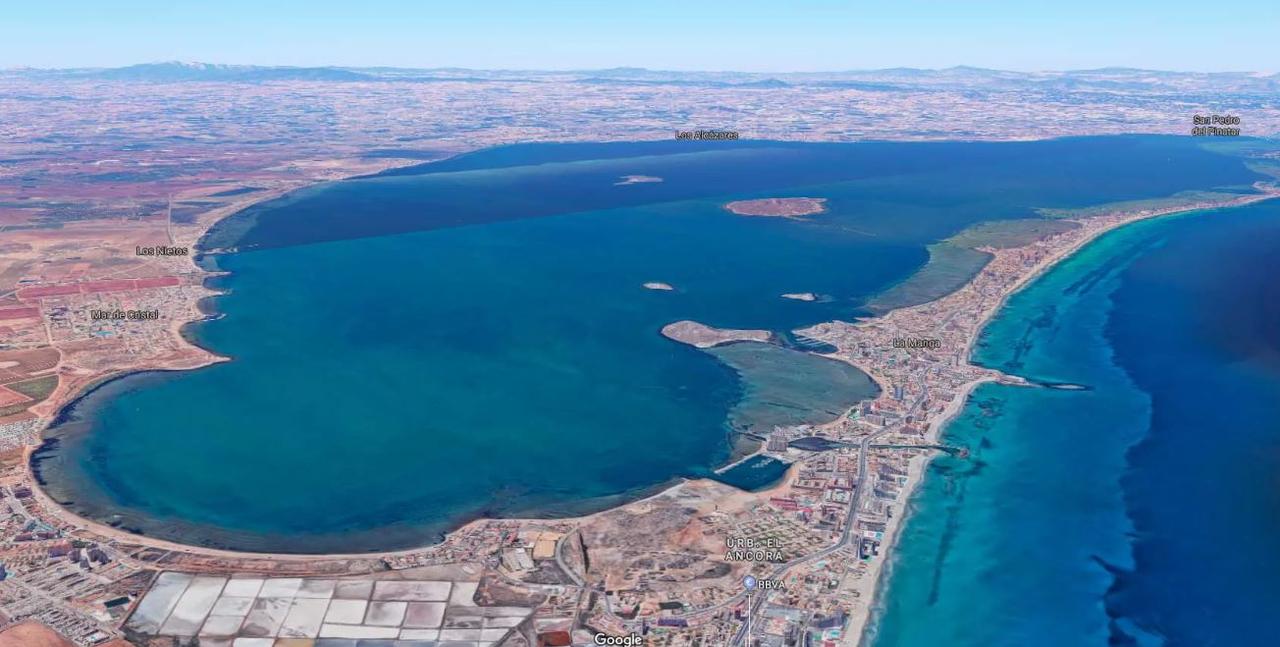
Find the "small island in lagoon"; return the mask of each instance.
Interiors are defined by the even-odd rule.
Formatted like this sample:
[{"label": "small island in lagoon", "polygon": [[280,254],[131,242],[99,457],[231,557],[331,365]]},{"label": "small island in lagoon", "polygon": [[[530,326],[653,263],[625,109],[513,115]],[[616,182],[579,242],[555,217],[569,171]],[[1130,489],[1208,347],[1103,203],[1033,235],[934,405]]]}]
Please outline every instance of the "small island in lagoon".
[{"label": "small island in lagoon", "polygon": [[825,204],[827,200],[823,198],[799,197],[769,198],[734,201],[725,205],[726,209],[735,214],[745,216],[795,218],[824,212],[826,208]]}]

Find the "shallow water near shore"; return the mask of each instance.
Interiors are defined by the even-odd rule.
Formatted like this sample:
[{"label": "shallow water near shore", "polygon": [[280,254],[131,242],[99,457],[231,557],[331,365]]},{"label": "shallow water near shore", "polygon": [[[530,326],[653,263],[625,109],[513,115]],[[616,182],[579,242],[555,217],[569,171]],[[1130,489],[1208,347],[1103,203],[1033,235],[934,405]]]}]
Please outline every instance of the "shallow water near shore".
[{"label": "shallow water near shore", "polygon": [[878,647],[939,645],[1266,645],[1274,638],[1280,565],[1273,548],[1280,540],[1280,507],[1277,503],[1280,405],[1280,335],[1274,250],[1280,247],[1280,205],[1272,201],[1139,223],[1108,234],[1013,297],[985,332],[975,358],[984,364],[1045,382],[1083,384],[1088,391],[984,385],[945,433],[946,442],[971,448],[969,460],[943,455],[931,464],[915,496],[879,600],[880,615],[863,642]]},{"label": "shallow water near shore", "polygon": [[[730,456],[732,429],[829,419],[870,392],[844,369],[823,378],[804,372],[817,397],[791,398],[796,382],[778,371],[798,370],[814,357],[777,362],[797,350],[718,360],[745,348],[700,351],[665,339],[657,332],[668,322],[690,318],[718,327],[781,330],[865,314],[864,301],[915,272],[927,260],[926,246],[980,220],[1032,217],[1036,207],[1071,207],[1252,181],[1237,159],[1210,154],[1179,138],[1072,139],[1031,144],[744,145],[685,148],[650,144],[510,147],[396,175],[326,185],[253,208],[209,237],[242,251],[217,257],[227,295],[213,301],[223,316],[188,329],[199,343],[234,360],[195,371],[126,377],[95,391],[72,407],[34,463],[51,496],[79,514],[151,536],[210,546],[279,552],[358,552],[422,545],[475,516],[568,515],[599,509],[685,476],[704,476]],[[830,212],[806,219],[743,218],[721,208],[730,199],[782,195],[827,197]],[[618,177],[635,174],[663,177],[665,182],[617,186]],[[1110,175],[1124,165],[1147,170],[1120,183]],[[781,295],[811,291],[831,298],[803,303]],[[648,281],[670,283],[674,291],[645,290]]]}]

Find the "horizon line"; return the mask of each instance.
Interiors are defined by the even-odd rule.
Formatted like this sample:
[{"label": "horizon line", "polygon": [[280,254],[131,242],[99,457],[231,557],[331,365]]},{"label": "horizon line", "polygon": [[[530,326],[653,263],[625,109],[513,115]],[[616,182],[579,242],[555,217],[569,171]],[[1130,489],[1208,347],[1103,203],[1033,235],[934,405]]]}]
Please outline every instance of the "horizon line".
[{"label": "horizon line", "polygon": [[320,64],[310,65],[222,63],[192,60],[169,59],[148,61],[121,65],[46,67],[19,65],[0,67],[0,72],[60,72],[116,70],[152,66],[168,66],[257,69],[324,70],[462,71],[560,74],[623,71],[677,74],[745,74],[765,76],[782,76],[861,73],[901,71],[924,72],[943,72],[961,70],[1029,75],[1044,74],[1062,74],[1116,71],[1198,75],[1251,75],[1260,77],[1279,76],[1280,72],[1269,70],[1230,70],[1202,71],[1110,65],[1101,67],[1022,70],[958,64],[944,67],[924,67],[902,66],[814,70],[760,71],[740,69],[667,69],[625,65],[591,68],[535,68],[471,67],[452,65],[424,67],[392,65],[364,65]]}]

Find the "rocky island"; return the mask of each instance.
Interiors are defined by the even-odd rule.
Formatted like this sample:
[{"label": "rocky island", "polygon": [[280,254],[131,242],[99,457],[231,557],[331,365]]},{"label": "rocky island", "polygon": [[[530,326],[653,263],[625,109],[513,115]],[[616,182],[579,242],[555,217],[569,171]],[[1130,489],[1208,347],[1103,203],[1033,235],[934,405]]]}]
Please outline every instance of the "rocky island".
[{"label": "rocky island", "polygon": [[621,177],[620,181],[613,183],[618,186],[647,183],[658,183],[663,182],[663,178],[654,176],[638,175],[627,175]]},{"label": "rocky island", "polygon": [[781,217],[792,218],[825,212],[826,198],[796,197],[787,198],[770,198],[735,201],[726,204],[725,208],[735,214],[745,216],[770,217]]}]

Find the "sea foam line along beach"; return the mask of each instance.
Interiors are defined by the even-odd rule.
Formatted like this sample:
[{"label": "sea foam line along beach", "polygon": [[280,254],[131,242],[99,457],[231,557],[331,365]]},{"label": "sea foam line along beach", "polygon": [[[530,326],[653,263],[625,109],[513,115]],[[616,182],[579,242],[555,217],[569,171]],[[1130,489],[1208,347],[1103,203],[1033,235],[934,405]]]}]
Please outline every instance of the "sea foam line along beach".
[{"label": "sea foam line along beach", "polygon": [[[1083,227],[1052,237],[1050,241],[1059,241],[1062,246],[1049,254],[1010,283],[993,302],[982,307],[976,323],[968,332],[963,350],[964,361],[968,367],[986,371],[991,374],[966,383],[944,410],[929,419],[926,444],[937,444],[947,424],[963,410],[973,390],[982,384],[999,380],[1001,375],[973,364],[972,357],[973,348],[985,327],[1000,311],[1010,296],[1020,291],[1062,261],[1069,258],[1100,237],[1121,227],[1144,220],[1170,215],[1210,209],[1241,206],[1280,196],[1280,189],[1259,183],[1254,187],[1260,192],[1229,200],[1091,217],[1077,220]],[[843,635],[846,645],[856,645],[865,643],[876,601],[890,583],[888,579],[891,568],[884,565],[892,562],[893,550],[910,511],[910,501],[923,479],[925,469],[936,454],[930,453],[912,459],[904,488],[899,500],[902,512],[892,518],[886,528],[880,550],[883,558],[871,561],[867,573],[856,582],[855,589],[866,603],[857,606]],[[892,311],[877,319],[865,323],[883,324],[956,297],[974,285],[991,266],[986,269],[958,291],[934,302]],[[824,333],[822,324],[804,333],[840,346],[839,341]],[[855,365],[874,376],[878,373],[876,366],[854,360]],[[1002,253],[1007,256],[1012,250],[993,250],[998,259]]]}]

